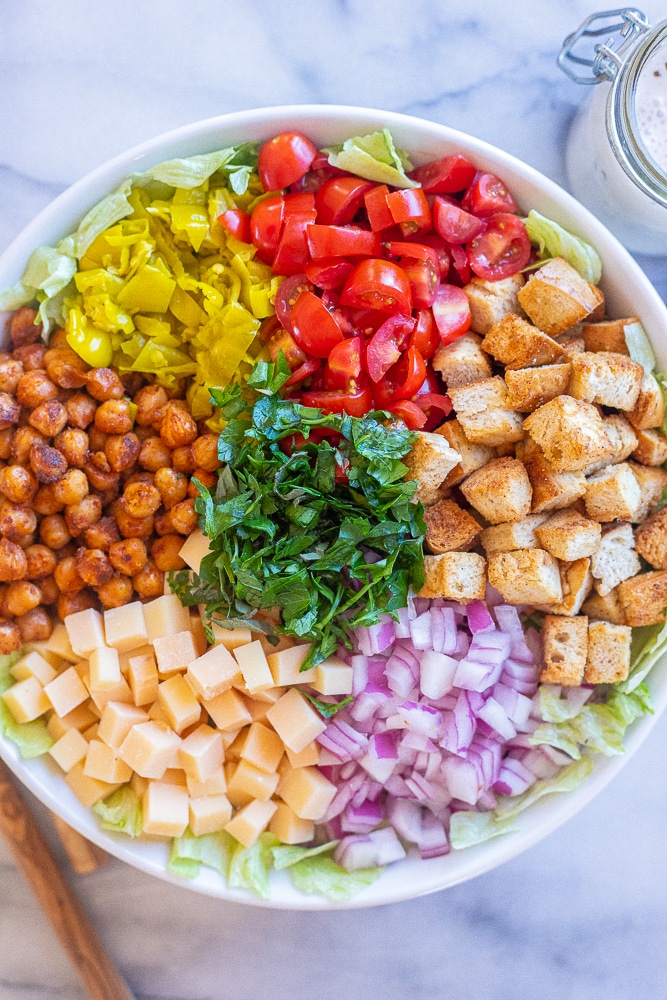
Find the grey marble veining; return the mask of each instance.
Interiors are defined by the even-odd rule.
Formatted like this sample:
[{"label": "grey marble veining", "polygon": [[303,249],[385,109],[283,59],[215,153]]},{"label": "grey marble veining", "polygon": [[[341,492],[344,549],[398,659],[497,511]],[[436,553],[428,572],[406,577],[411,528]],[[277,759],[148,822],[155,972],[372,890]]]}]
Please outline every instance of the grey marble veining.
[{"label": "grey marble veining", "polygon": [[[554,61],[563,37],[594,9],[586,0],[516,0],[505,4],[451,0],[295,0],[217,0],[164,3],[151,0],[117,0],[113,5],[85,4],[79,0],[5,0],[0,5],[0,250],[63,188],[107,158],[148,137],[187,122],[238,109],[285,103],[346,103],[388,108],[443,122],[494,142],[564,184],[563,151],[568,124],[584,93],[559,72]],[[662,997],[667,983],[663,941],[667,924],[666,791],[667,727],[663,721],[615,780],[588,808],[536,847],[493,872],[443,893],[378,909],[330,913],[277,912],[219,902],[151,878],[114,860],[92,875],[74,877],[77,891],[97,930],[140,1000],[375,1000],[409,997],[419,1000],[558,1000],[623,1000]],[[84,1000],[83,990],[5,846],[0,841],[0,1000]],[[664,298],[667,294],[667,259],[640,261]],[[643,6],[655,21],[666,14],[657,0]],[[49,817],[33,802],[47,832]]]}]

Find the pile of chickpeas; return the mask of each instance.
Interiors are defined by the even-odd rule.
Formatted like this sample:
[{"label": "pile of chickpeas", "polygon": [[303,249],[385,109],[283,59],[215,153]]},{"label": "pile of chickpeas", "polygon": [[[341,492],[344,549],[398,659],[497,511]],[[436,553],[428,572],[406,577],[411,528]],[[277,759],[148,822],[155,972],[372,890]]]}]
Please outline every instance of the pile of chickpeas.
[{"label": "pile of chickpeas", "polygon": [[185,566],[178,553],[186,537],[197,527],[195,477],[210,488],[217,481],[217,435],[198,425],[188,410],[183,388],[172,392],[136,373],[117,373],[110,368],[91,368],[68,346],[64,330],[55,330],[46,346],[34,310],[24,306],[12,316],[9,327],[12,352],[0,353],[0,653],[11,653],[26,643],[49,638],[55,620],[90,607],[113,608],[137,599],[150,599],[163,594],[165,573]]}]

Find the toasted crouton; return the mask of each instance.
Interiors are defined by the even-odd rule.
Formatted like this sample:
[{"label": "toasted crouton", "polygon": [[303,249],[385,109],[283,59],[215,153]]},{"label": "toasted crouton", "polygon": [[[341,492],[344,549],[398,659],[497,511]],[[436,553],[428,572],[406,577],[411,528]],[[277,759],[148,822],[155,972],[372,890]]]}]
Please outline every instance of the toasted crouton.
[{"label": "toasted crouton", "polygon": [[618,594],[618,590],[614,588],[603,596],[593,590],[582,605],[581,611],[592,619],[601,620],[620,625],[625,625],[625,613]]},{"label": "toasted crouton", "polygon": [[493,460],[470,475],[460,486],[461,491],[469,503],[488,521],[493,524],[509,521],[518,521],[529,513],[531,508],[532,492],[529,479],[524,465],[513,457],[501,457]]},{"label": "toasted crouton", "polygon": [[607,320],[593,323],[585,322],[581,324],[581,334],[584,340],[586,351],[599,352],[612,352],[629,355],[628,349],[625,337],[625,327],[639,322],[637,317],[632,317],[623,319]]},{"label": "toasted crouton", "polygon": [[665,622],[665,610],[667,606],[667,570],[656,570],[639,574],[619,584],[618,593],[625,612],[626,624],[633,627],[637,626],[659,624]]},{"label": "toasted crouton", "polygon": [[450,389],[449,394],[457,417],[465,435],[469,441],[494,447],[520,440],[524,435],[521,415],[507,407],[507,387],[500,375]]},{"label": "toasted crouton", "polygon": [[604,621],[593,621],[589,623],[587,661],[584,676],[585,682],[594,684],[609,683],[617,683],[627,678],[630,670],[631,628],[627,626],[614,624]]},{"label": "toasted crouton", "polygon": [[514,314],[508,313],[488,331],[482,342],[482,349],[499,361],[508,369],[516,369],[556,363],[565,360],[564,351],[558,343],[535,326]]},{"label": "toasted crouton", "polygon": [[405,479],[416,479],[419,485],[413,498],[415,502],[421,502],[426,506],[439,498],[438,489],[448,474],[460,461],[460,455],[450,447],[446,439],[431,432],[417,431],[417,438],[410,451],[403,460],[408,469]]},{"label": "toasted crouton", "polygon": [[460,456],[460,460],[457,464],[448,474],[443,485],[447,487],[456,485],[472,472],[484,465],[494,457],[495,453],[491,446],[472,443],[467,438],[460,423],[457,419],[448,420],[435,430],[434,433],[443,436]]},{"label": "toasted crouton", "polygon": [[667,489],[667,470],[648,466],[629,460],[628,464],[639,484],[641,496],[641,502],[633,520],[638,523],[644,520],[654,510],[661,498],[665,489]]},{"label": "toasted crouton", "polygon": [[542,633],[544,666],[539,677],[542,683],[558,684],[566,686],[577,686],[582,683],[587,660],[588,642],[588,617],[581,615],[568,618],[547,614],[544,619]]},{"label": "toasted crouton", "polygon": [[608,528],[602,535],[598,548],[591,558],[591,567],[597,592],[603,597],[607,595],[623,581],[639,573],[641,565],[634,547],[634,538],[631,525],[627,522],[621,522]]},{"label": "toasted crouton", "polygon": [[506,370],[505,377],[508,392],[507,401],[509,408],[523,412],[530,412],[557,396],[567,392],[571,375],[571,367],[570,363],[545,365],[538,367],[513,370]]},{"label": "toasted crouton", "polygon": [[584,352],[571,359],[572,371],[569,394],[575,398],[626,411],[631,411],[637,402],[644,373],[643,365],[622,354],[607,352]]},{"label": "toasted crouton", "polygon": [[635,521],[641,502],[641,495],[639,484],[628,463],[619,463],[615,465],[608,466],[588,477],[584,499],[588,516],[601,522],[608,522],[616,520]]},{"label": "toasted crouton", "polygon": [[627,418],[618,412],[602,417],[605,431],[612,445],[612,452],[600,460],[583,469],[585,475],[589,476],[609,465],[625,461],[632,453],[636,447],[637,439],[636,434]]},{"label": "toasted crouton", "polygon": [[636,552],[646,560],[654,569],[667,569],[667,507],[663,507],[649,516],[646,520],[637,527],[634,535]]},{"label": "toasted crouton", "polygon": [[570,360],[573,354],[582,352],[587,349],[581,331],[581,324],[579,324],[562,334],[560,334],[555,338],[563,350],[568,360]]},{"label": "toasted crouton", "polygon": [[631,455],[639,463],[650,466],[660,466],[667,460],[667,436],[660,430],[655,428],[635,429],[637,445]]},{"label": "toasted crouton", "polygon": [[639,393],[634,407],[628,413],[628,418],[633,426],[638,429],[657,428],[662,426],[665,415],[665,406],[663,393],[658,382],[653,374],[646,372],[642,380]]},{"label": "toasted crouton", "polygon": [[426,525],[426,544],[430,552],[439,554],[450,551],[466,551],[473,547],[482,531],[482,527],[469,512],[465,510],[451,499],[444,499],[439,501],[425,510],[424,518]]},{"label": "toasted crouton", "polygon": [[581,558],[569,563],[561,562],[559,568],[563,593],[562,601],[546,605],[540,606],[536,609],[552,614],[567,616],[578,615],[586,598],[592,589],[592,577],[590,569],[590,558]]},{"label": "toasted crouton", "polygon": [[510,551],[518,549],[539,548],[540,544],[535,532],[537,527],[547,518],[548,514],[529,514],[520,520],[491,525],[483,530],[480,536],[480,540],[488,558],[492,552]]},{"label": "toasted crouton", "polygon": [[540,330],[553,337],[602,309],[604,305],[604,298],[600,290],[583,278],[575,268],[562,258],[557,257],[549,261],[532,274],[518,295],[522,308],[531,320]]},{"label": "toasted crouton", "polygon": [[561,601],[563,597],[562,585],[557,560],[544,550],[535,548],[491,553],[488,559],[488,571],[489,583],[498,591],[509,604],[545,605]]},{"label": "toasted crouton", "polygon": [[556,512],[536,528],[535,532],[541,546],[558,559],[570,562],[592,555],[599,547],[601,535],[601,526],[599,522],[584,516],[573,508],[566,508]]},{"label": "toasted crouton", "polygon": [[447,552],[424,557],[424,583],[417,596],[428,598],[442,598],[465,603],[484,598],[486,590],[486,561],[483,556],[472,552]]},{"label": "toasted crouton", "polygon": [[569,395],[560,395],[537,409],[524,420],[523,427],[541,448],[556,472],[577,472],[611,454],[614,448],[606,433],[600,413],[590,402],[576,399]]},{"label": "toasted crouton", "polygon": [[493,373],[489,357],[481,348],[482,338],[476,334],[469,332],[450,344],[438,346],[432,361],[432,365],[435,370],[440,372],[445,383],[448,388],[459,386],[491,377]]},{"label": "toasted crouton", "polygon": [[467,295],[471,314],[471,329],[479,334],[485,335],[491,327],[507,313],[512,312],[519,315],[524,315],[517,296],[519,290],[523,287],[525,279],[520,272],[510,277],[495,281],[489,281],[474,276],[469,284],[464,286],[464,291]]},{"label": "toasted crouton", "polygon": [[527,457],[523,459],[533,492],[532,513],[536,514],[569,507],[586,493],[586,480],[583,472],[556,472],[537,445],[536,450]]}]

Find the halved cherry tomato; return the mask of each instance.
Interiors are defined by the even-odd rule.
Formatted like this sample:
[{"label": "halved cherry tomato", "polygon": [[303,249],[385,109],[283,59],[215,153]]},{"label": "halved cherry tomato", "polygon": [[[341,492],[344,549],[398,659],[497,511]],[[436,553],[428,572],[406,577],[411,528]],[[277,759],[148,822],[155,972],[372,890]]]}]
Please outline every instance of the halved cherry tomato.
[{"label": "halved cherry tomato", "polygon": [[393,414],[403,421],[410,430],[418,430],[424,427],[427,421],[427,417],[423,410],[415,403],[408,399],[397,401],[387,405],[382,406],[381,408]]},{"label": "halved cherry tomato", "polygon": [[459,244],[452,244],[450,247],[451,261],[455,272],[461,284],[464,285],[470,281],[471,276],[471,272],[467,248]]},{"label": "halved cherry tomato", "polygon": [[436,195],[433,205],[433,216],[434,226],[438,234],[450,244],[464,244],[484,230],[484,221],[467,212],[456,203]]},{"label": "halved cherry tomato", "polygon": [[305,290],[313,291],[314,287],[305,274],[297,274],[288,277],[281,283],[276,293],[274,305],[277,318],[285,329],[291,330],[291,313],[300,292]]},{"label": "halved cherry tomato", "polygon": [[386,202],[394,222],[400,225],[402,232],[406,235],[419,232],[428,232],[432,226],[431,208],[422,188],[407,188],[390,192],[386,197]]},{"label": "halved cherry tomato", "polygon": [[523,221],[516,215],[505,213],[499,213],[489,218],[485,231],[473,240],[468,247],[470,266],[474,273],[485,280],[496,280],[508,277],[518,272],[528,263],[531,252],[530,240]]},{"label": "halved cherry tomato", "polygon": [[307,358],[301,365],[293,370],[291,375],[283,385],[288,388],[302,382],[307,378],[316,373],[320,367],[321,361],[316,358]]},{"label": "halved cherry tomato", "polygon": [[369,222],[371,228],[374,232],[389,228],[394,225],[394,220],[387,202],[387,196],[390,192],[386,184],[374,186],[364,195],[364,201]]},{"label": "halved cherry tomato", "polygon": [[430,360],[434,355],[440,343],[440,339],[431,308],[419,310],[410,340],[410,346],[416,347],[419,351],[424,360]]},{"label": "halved cherry tomato", "polygon": [[342,311],[345,315],[348,322],[356,334],[358,334],[366,338],[371,337],[385,321],[387,317],[387,313],[374,309],[362,309],[343,307]]},{"label": "halved cherry tomato", "polygon": [[302,273],[309,258],[307,231],[315,218],[314,195],[311,193],[288,194],[284,198],[284,224],[272,266],[273,273],[281,275],[292,275]]},{"label": "halved cherry tomato", "polygon": [[362,369],[362,339],[357,336],[342,341],[334,346],[329,355],[324,372],[324,384],[328,390],[349,389],[358,382]]},{"label": "halved cherry tomato", "polygon": [[475,166],[463,156],[459,154],[453,154],[426,164],[413,170],[409,176],[420,183],[425,194],[449,194],[462,191],[470,184],[476,172]]},{"label": "halved cherry tomato", "polygon": [[417,236],[418,245],[425,245],[435,250],[437,256],[440,269],[440,276],[441,282],[445,280],[449,272],[451,260],[449,249],[449,245],[437,233],[428,233]]},{"label": "halved cherry tomato", "polygon": [[442,416],[447,416],[453,411],[453,405],[449,395],[430,393],[418,393],[415,400],[421,408],[428,409],[433,408],[439,410]]},{"label": "halved cherry tomato", "polygon": [[324,183],[316,193],[317,223],[327,225],[343,225],[351,223],[364,202],[364,195],[374,186],[372,182],[364,180],[354,176],[341,176],[332,178]]},{"label": "halved cherry tomato", "polygon": [[315,286],[327,290],[340,290],[354,267],[351,262],[343,258],[324,258],[316,260],[310,260],[305,266],[305,273]]},{"label": "halved cherry tomato", "polygon": [[464,207],[468,208],[474,215],[484,217],[500,213],[509,213],[516,212],[518,207],[508,188],[502,180],[492,173],[482,172],[477,174],[465,196],[466,203]]},{"label": "halved cherry tomato", "polygon": [[308,391],[301,394],[300,400],[303,405],[319,408],[329,413],[346,413],[350,415],[360,417],[372,410],[373,402],[371,390],[367,387],[362,387],[357,389],[348,391]]},{"label": "halved cherry tomato", "polygon": [[266,191],[275,191],[285,188],[298,181],[304,176],[315,159],[318,151],[311,141],[298,132],[284,132],[265,142],[260,148],[258,158],[258,172],[262,183]]},{"label": "halved cherry tomato", "polygon": [[386,405],[402,399],[410,399],[418,393],[427,377],[427,367],[419,351],[414,347],[409,347],[398,362],[387,372],[385,378],[376,384],[374,391],[375,400],[380,405]]},{"label": "halved cherry tomato", "polygon": [[312,292],[307,290],[301,292],[297,297],[290,316],[293,335],[298,345],[308,354],[318,358],[327,358],[335,345],[343,340],[343,334],[335,319],[327,309],[320,298]]},{"label": "halved cherry tomato", "polygon": [[277,250],[284,220],[285,204],[282,195],[275,195],[259,202],[253,210],[250,219],[250,230],[251,242],[257,249],[257,256],[265,263],[272,264]]},{"label": "halved cherry tomato", "polygon": [[371,380],[377,384],[389,370],[393,366],[400,360],[414,326],[413,317],[400,314],[396,314],[389,317],[377,330],[368,343],[366,353],[366,367]]},{"label": "halved cherry tomato", "polygon": [[360,262],[346,281],[341,294],[341,305],[364,309],[368,308],[390,313],[399,313],[410,314],[412,307],[412,299],[409,279],[405,271],[395,263],[377,258],[367,258]]},{"label": "halved cherry tomato", "polygon": [[272,361],[275,363],[281,350],[284,354],[288,365],[292,372],[296,370],[306,362],[307,358],[305,353],[299,346],[289,331],[277,323],[275,328],[269,336],[264,336],[265,341]]},{"label": "halved cherry tomato", "polygon": [[250,217],[248,213],[240,209],[229,209],[218,216],[218,222],[232,235],[242,242],[247,243],[251,243],[251,234]]},{"label": "halved cherry tomato", "polygon": [[387,243],[387,251],[392,257],[396,257],[401,266],[407,274],[410,281],[413,307],[419,309],[426,309],[432,305],[440,279],[440,266],[437,252],[431,247],[415,242],[391,241]]},{"label": "halved cherry tomato", "polygon": [[381,243],[377,234],[357,227],[347,226],[319,225],[315,224],[308,227],[307,238],[310,255],[314,259],[354,256],[378,256],[381,250]]},{"label": "halved cherry tomato", "polygon": [[469,303],[467,296],[463,289],[457,286],[448,284],[440,286],[432,310],[442,343],[447,344],[455,340],[466,332],[470,326],[471,317]]}]

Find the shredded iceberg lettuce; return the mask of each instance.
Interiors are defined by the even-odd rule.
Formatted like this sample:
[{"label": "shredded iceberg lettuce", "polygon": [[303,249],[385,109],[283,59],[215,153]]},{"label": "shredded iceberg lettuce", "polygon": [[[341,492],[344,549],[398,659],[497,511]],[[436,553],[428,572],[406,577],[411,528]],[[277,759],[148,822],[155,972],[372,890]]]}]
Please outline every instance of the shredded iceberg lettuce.
[{"label": "shredded iceberg lettuce", "polygon": [[413,167],[405,152],[396,149],[392,136],[388,128],[365,136],[348,139],[342,144],[322,150],[328,154],[329,164],[368,180],[401,188],[420,187],[419,183],[409,178],[405,172]]},{"label": "shredded iceberg lettuce", "polygon": [[539,259],[546,259],[558,256],[563,257],[591,283],[597,284],[601,277],[601,260],[596,250],[590,244],[566,230],[557,223],[531,209],[524,220],[531,242],[537,245]]},{"label": "shredded iceberg lettuce", "polygon": [[100,826],[104,830],[125,834],[133,838],[141,835],[143,826],[143,814],[140,800],[131,785],[123,785],[105,799],[95,804],[92,809],[100,819]]},{"label": "shredded iceberg lettuce", "polygon": [[230,857],[236,843],[230,836],[222,831],[214,833],[197,836],[188,828],[182,836],[174,838],[167,868],[172,874],[187,878],[196,878],[202,865],[216,871],[224,877],[228,877]]},{"label": "shredded iceberg lettuce", "polygon": [[611,688],[604,702],[586,702],[574,715],[566,699],[561,699],[548,687],[540,689],[540,711],[544,720],[531,736],[530,741],[533,745],[547,744],[563,751],[575,760],[582,758],[585,750],[609,756],[624,753],[623,740],[628,725],[651,709],[648,688],[640,684],[631,692],[625,692],[616,687]]},{"label": "shredded iceberg lettuce", "polygon": [[307,894],[317,894],[338,902],[345,902],[373,883],[382,875],[384,868],[362,869],[350,872],[342,868],[327,854],[313,854],[291,864],[288,869],[293,885],[300,891]]},{"label": "shredded iceberg lettuce", "polygon": [[657,365],[656,358],[649,340],[641,323],[636,321],[635,323],[626,324],[624,328],[624,335],[629,354],[632,359],[642,364],[647,374],[652,373]]}]

